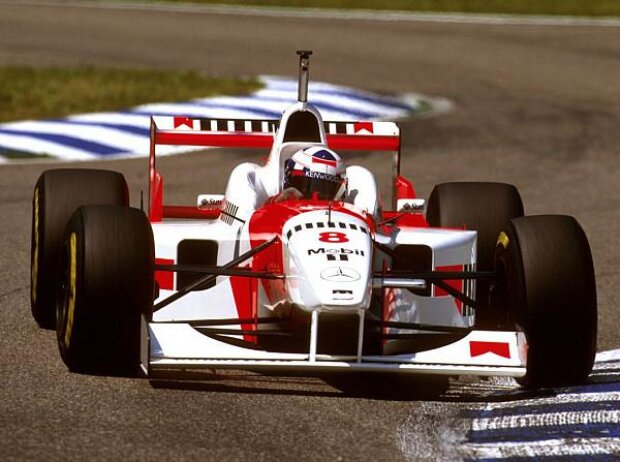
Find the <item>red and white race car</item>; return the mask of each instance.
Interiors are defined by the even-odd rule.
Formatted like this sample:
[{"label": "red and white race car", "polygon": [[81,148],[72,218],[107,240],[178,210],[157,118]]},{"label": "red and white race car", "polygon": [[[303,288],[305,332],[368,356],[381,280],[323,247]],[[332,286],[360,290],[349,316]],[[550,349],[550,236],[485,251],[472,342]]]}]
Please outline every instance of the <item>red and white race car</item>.
[{"label": "red and white race car", "polygon": [[[574,218],[565,216],[525,216],[517,188],[502,183],[449,183],[437,185],[427,201],[416,197],[411,182],[400,175],[401,145],[399,126],[390,122],[327,122],[307,100],[309,52],[300,52],[299,101],[287,109],[280,120],[228,120],[152,117],[148,211],[130,208],[125,178],[117,172],[86,169],[51,169],[42,174],[34,190],[32,240],[32,313],[42,327],[56,327],[61,355],[70,370],[102,373],[141,370],[151,378],[189,370],[224,368],[287,372],[336,370],[456,375],[461,374],[513,376],[530,388],[581,383],[589,376],[596,351],[596,294],[592,259],[586,236]],[[195,206],[177,206],[164,204],[164,184],[156,164],[156,151],[160,145],[254,148],[269,149],[266,165],[244,163],[234,168],[224,195],[201,194]],[[380,161],[391,153],[394,165],[392,211],[383,211],[373,173],[357,165],[343,166],[335,151],[371,151]],[[330,193],[318,186],[325,178],[336,185]]]}]

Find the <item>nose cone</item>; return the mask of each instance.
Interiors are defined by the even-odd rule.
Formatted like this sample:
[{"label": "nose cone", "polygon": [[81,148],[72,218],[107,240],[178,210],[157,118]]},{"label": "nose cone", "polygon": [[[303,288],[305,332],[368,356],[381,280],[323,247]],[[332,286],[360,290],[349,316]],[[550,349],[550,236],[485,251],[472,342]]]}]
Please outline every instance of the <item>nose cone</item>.
[{"label": "nose cone", "polygon": [[283,234],[287,244],[284,248],[284,259],[287,278],[287,291],[292,302],[304,309],[310,310],[321,309],[339,311],[367,308],[370,302],[372,245],[367,225],[362,219],[342,212],[329,212],[321,210],[304,213],[292,218],[284,225]]}]

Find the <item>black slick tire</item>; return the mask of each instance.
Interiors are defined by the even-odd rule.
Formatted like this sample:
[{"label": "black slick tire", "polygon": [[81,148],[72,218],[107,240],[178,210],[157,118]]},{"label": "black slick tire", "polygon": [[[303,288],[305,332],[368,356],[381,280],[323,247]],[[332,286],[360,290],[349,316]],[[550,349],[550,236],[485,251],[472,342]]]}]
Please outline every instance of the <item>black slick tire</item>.
[{"label": "black slick tire", "polygon": [[597,308],[596,289],[592,256],[586,235],[576,220],[570,216],[547,215],[517,218],[510,221],[500,235],[496,250],[497,284],[499,299],[508,306],[518,330],[524,332],[528,343],[526,376],[520,382],[525,386],[531,388],[577,385],[585,382],[592,368],[596,351],[597,323]]},{"label": "black slick tire", "polygon": [[31,311],[36,322],[43,328],[54,329],[56,320],[54,288],[58,263],[58,258],[66,224],[77,208],[83,205],[99,204],[120,205],[128,205],[127,184],[122,174],[111,171],[87,169],[56,169],[43,172],[39,178],[35,187],[33,198],[32,229],[31,236]]},{"label": "black slick tire", "polygon": [[60,257],[60,268],[57,295],[57,336],[61,357],[70,370],[84,373],[133,375],[138,371],[139,357],[141,316],[151,319],[154,288],[154,246],[152,229],[144,213],[137,209],[114,206],[86,206],[78,209],[72,217],[67,227]]},{"label": "black slick tire", "polygon": [[[493,271],[495,247],[499,233],[506,222],[512,218],[523,216],[524,212],[521,197],[515,186],[502,183],[478,182],[453,182],[436,185],[431,194],[428,201],[426,217],[430,226],[437,227],[476,230],[478,234],[477,243],[477,257],[476,270],[481,271]],[[476,301],[478,305],[476,312],[476,327],[480,329],[498,329],[503,327],[505,315],[491,305],[490,298],[491,280],[478,280],[476,286]]]}]

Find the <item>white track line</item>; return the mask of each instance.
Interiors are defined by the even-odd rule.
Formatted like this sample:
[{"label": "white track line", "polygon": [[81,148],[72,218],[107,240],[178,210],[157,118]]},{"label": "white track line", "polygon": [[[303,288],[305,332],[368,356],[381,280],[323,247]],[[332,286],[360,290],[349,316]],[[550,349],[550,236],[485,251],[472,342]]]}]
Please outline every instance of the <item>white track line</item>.
[{"label": "white track line", "polygon": [[70,116],[65,119],[68,122],[85,122],[95,124],[118,124],[148,129],[150,126],[150,118],[140,114],[136,114],[113,112],[103,112],[99,113],[89,113]]},{"label": "white track line", "polygon": [[[87,160],[100,159],[102,158],[89,152],[61,144],[24,135],[20,136],[0,133],[0,146],[6,149],[11,149],[22,152],[26,143],[29,147],[27,152],[33,152],[45,154],[53,153],[56,160],[72,161],[77,160]],[[15,162],[7,162],[4,164],[15,164]],[[31,164],[33,160],[29,160],[28,163]]]},{"label": "white track line", "polygon": [[612,391],[614,392],[573,393],[559,394],[545,398],[527,399],[516,401],[489,403],[484,407],[484,410],[490,410],[501,409],[508,410],[512,408],[521,408],[525,406],[548,405],[556,404],[577,403],[609,401],[620,401],[620,392]]},{"label": "white track line", "polygon": [[555,412],[539,414],[512,415],[488,418],[482,418],[474,420],[472,426],[472,430],[477,431],[540,427],[546,426],[583,425],[604,423],[607,424],[618,424],[620,421],[620,411],[614,410],[601,410],[597,411],[565,412]]},{"label": "white track line", "polygon": [[520,457],[560,456],[583,455],[610,454],[619,454],[620,448],[620,442],[614,438],[559,438],[550,440],[521,442],[508,442],[485,444],[467,444],[463,445],[461,453],[465,458],[497,458]]},{"label": "white track line", "polygon": [[616,350],[611,350],[597,353],[596,358],[596,363],[601,363],[613,361],[620,361],[620,349],[614,349]]},{"label": "white track line", "polygon": [[273,7],[217,5],[168,4],[119,3],[111,3],[104,1],[83,2],[75,1],[30,0],[1,0],[0,5],[45,6],[117,10],[155,11],[188,14],[228,15],[283,18],[320,19],[356,20],[394,22],[421,22],[498,25],[561,26],[598,27],[620,27],[620,18],[612,17],[593,18],[570,16],[559,16],[492,14],[446,13],[430,13],[401,11],[355,10]]},{"label": "white track line", "polygon": [[125,150],[128,151],[140,150],[144,147],[145,137],[128,133],[112,128],[93,126],[84,126],[72,124],[70,121],[65,122],[61,121],[24,121],[20,122],[8,123],[1,125],[0,129],[15,130],[25,133],[30,133],[34,137],[40,134],[57,135],[62,135],[69,136],[89,142],[98,143],[112,147],[116,147],[121,151]]}]

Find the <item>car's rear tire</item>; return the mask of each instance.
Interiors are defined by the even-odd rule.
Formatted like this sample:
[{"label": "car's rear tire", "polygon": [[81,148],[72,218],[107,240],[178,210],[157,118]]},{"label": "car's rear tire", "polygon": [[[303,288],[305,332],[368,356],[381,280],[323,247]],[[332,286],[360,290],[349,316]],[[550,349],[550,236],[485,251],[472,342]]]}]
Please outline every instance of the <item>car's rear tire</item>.
[{"label": "car's rear tire", "polygon": [[567,216],[548,215],[517,218],[510,221],[500,235],[496,250],[497,282],[498,296],[507,306],[518,329],[524,332],[528,342],[527,359],[527,375],[520,381],[527,387],[533,388],[582,384],[587,378],[592,368],[596,351],[597,321],[597,308],[595,278],[591,253],[587,238],[583,230],[574,218]]},{"label": "car's rear tire", "polygon": [[[478,231],[476,270],[481,271],[493,271],[495,247],[499,233],[506,222],[512,218],[524,216],[523,204],[519,193],[515,186],[502,183],[474,182],[455,182],[436,185],[431,194],[428,201],[426,216],[428,223],[433,227],[456,228]],[[491,280],[478,280],[476,286],[476,301],[478,305],[476,312],[476,327],[486,329],[496,329],[504,327],[505,314],[491,306],[490,296]]]},{"label": "car's rear tire", "polygon": [[141,314],[150,319],[152,313],[154,286],[154,246],[152,230],[144,213],[137,209],[105,205],[81,207],[75,212],[67,226],[61,253],[59,278],[57,294],[57,338],[62,359],[71,371],[93,373],[132,374],[137,373],[139,362],[140,332]]},{"label": "car's rear tire", "polygon": [[55,327],[56,318],[54,293],[59,254],[65,227],[71,216],[79,206],[95,204],[128,205],[127,184],[122,174],[112,171],[85,169],[56,169],[43,172],[38,180],[34,190],[31,241],[31,311],[36,322],[42,327],[51,329]]}]

